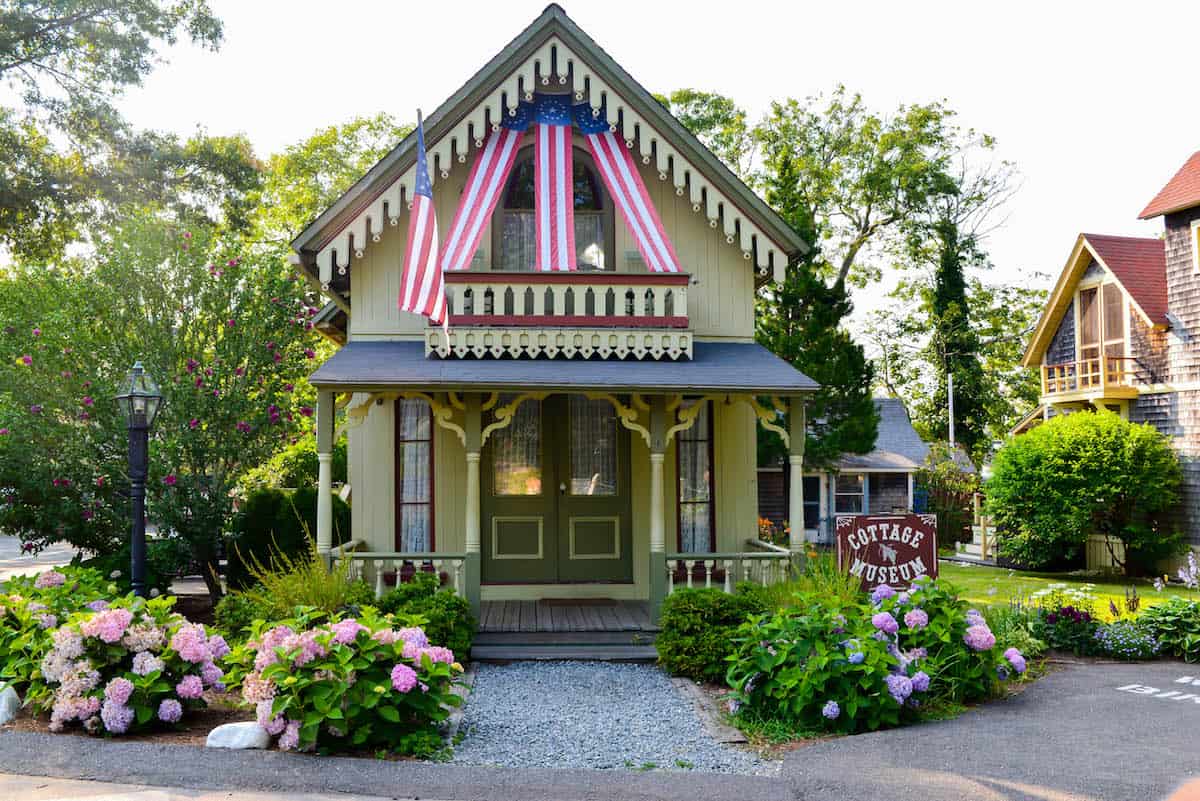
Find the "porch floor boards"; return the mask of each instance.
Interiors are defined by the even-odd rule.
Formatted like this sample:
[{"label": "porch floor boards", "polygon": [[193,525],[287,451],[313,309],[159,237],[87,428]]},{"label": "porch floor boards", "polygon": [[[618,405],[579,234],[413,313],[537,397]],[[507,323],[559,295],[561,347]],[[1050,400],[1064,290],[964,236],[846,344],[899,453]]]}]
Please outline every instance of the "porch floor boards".
[{"label": "porch floor boards", "polygon": [[639,601],[614,601],[610,603],[545,603],[538,601],[510,601],[484,601],[481,605],[478,631],[483,632],[531,633],[538,632],[656,632],[659,628],[651,621],[648,603]]}]

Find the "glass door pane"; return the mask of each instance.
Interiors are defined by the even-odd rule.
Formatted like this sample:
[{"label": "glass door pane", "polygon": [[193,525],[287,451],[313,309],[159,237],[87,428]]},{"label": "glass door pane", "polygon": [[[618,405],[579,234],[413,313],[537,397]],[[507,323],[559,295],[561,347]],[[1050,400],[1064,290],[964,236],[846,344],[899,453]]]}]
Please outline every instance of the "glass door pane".
[{"label": "glass door pane", "polygon": [[571,395],[569,408],[570,430],[570,475],[569,490],[572,495],[601,496],[612,496],[617,494],[617,421],[612,405],[606,400],[590,400],[580,395]]},{"label": "glass door pane", "polygon": [[[527,400],[519,406],[510,425],[493,433],[492,437],[493,457],[493,486],[495,494],[501,496],[534,496],[542,494],[542,454],[541,401]],[[500,404],[508,402],[502,397]]]}]

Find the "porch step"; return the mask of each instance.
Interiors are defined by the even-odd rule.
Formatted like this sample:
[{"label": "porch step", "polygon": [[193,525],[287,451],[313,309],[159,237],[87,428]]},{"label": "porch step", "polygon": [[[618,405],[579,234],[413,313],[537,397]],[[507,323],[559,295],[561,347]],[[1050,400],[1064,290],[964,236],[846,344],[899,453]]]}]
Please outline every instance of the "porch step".
[{"label": "porch step", "polygon": [[478,632],[471,650],[472,659],[478,661],[573,660],[621,661],[640,662],[657,660],[657,652],[653,645],[654,632],[597,632]]}]

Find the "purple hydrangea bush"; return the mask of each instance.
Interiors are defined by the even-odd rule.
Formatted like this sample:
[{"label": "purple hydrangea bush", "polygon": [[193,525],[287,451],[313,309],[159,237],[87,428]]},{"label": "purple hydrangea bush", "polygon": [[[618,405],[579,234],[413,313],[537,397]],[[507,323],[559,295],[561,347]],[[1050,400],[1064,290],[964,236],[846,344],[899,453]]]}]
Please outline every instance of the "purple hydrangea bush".
[{"label": "purple hydrangea bush", "polygon": [[331,619],[314,609],[288,621],[255,622],[250,640],[228,657],[229,683],[240,690],[243,701],[255,709],[259,725],[274,737],[280,750],[353,750],[371,748],[428,756],[442,746],[437,727],[462,700],[451,691],[462,668],[450,650],[430,643],[424,631],[410,621],[399,622],[391,615],[381,615],[368,606],[360,618]]},{"label": "purple hydrangea bush", "polygon": [[218,664],[230,651],[221,635],[209,635],[203,625],[194,624],[171,610],[175,600],[172,596],[146,600],[128,595],[101,608],[84,608],[51,633],[51,647],[44,655],[29,689],[27,701],[38,711],[50,713],[50,731],[59,732],[75,724],[94,734],[120,735],[179,722],[188,711],[203,707],[205,691],[224,690],[223,671]]},{"label": "purple hydrangea bush", "polygon": [[22,694],[32,681],[45,654],[52,648],[52,633],[78,611],[105,608],[118,594],[118,588],[98,572],[89,568],[66,566],[29,576],[13,577],[0,585],[0,680],[10,684]]},{"label": "purple hydrangea bush", "polygon": [[1002,652],[982,615],[959,600],[953,588],[926,578],[904,592],[883,585],[855,604],[812,593],[798,595],[796,603],[763,618],[753,618],[738,630],[727,676],[732,712],[752,719],[782,721],[803,730],[823,729],[849,733],[897,725],[918,717],[923,709],[934,703],[979,700],[997,691],[1000,682],[1026,671],[1026,660],[1015,647]]}]

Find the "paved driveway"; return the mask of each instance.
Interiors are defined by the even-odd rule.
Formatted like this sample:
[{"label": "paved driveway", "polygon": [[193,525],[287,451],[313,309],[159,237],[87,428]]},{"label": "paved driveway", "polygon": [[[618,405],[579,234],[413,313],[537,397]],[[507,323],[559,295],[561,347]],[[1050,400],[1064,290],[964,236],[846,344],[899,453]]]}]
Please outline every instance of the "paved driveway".
[{"label": "paved driveway", "polygon": [[19,539],[13,536],[0,536],[0,582],[12,576],[39,572],[48,568],[69,563],[77,551],[64,543],[57,543],[45,549],[37,555],[22,554]]},{"label": "paved driveway", "polygon": [[1139,664],[1074,664],[1043,678],[1012,699],[983,706],[953,720],[830,741],[795,752],[785,760],[784,770],[799,798],[879,798],[891,801],[938,801],[955,799],[1073,801],[1097,799],[1123,801],[1163,799],[1188,778],[1200,776],[1200,666],[1173,662]]},{"label": "paved driveway", "polygon": [[[481,799],[543,801],[667,799],[755,801],[865,799],[895,801],[1153,801],[1167,798],[1181,783],[1200,774],[1200,667],[1175,662],[1140,665],[1071,665],[1043,679],[1012,699],[983,706],[954,720],[824,742],[789,754],[778,776],[738,776],[682,772],[646,772],[465,767],[424,763],[314,757],[268,752],[228,752],[60,735],[0,731],[0,764],[6,771],[70,779],[103,779],[146,786],[268,793],[338,793],[399,798]],[[0,785],[0,798],[43,799],[15,781]]]}]

